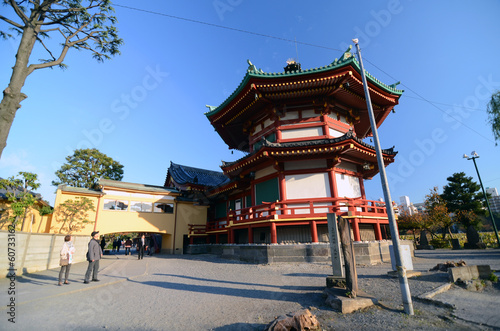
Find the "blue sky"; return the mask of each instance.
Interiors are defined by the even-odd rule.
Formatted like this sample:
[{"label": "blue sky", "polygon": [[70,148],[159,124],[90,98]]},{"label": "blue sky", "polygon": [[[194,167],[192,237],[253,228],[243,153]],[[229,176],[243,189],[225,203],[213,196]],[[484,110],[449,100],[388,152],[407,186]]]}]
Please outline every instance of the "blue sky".
[{"label": "blue sky", "polygon": [[[248,58],[259,68],[269,72],[281,72],[288,58],[297,58],[304,69],[327,65],[340,56],[355,37],[359,38],[366,70],[388,85],[401,80],[400,88],[405,90],[398,106],[379,129],[381,148],[394,147],[399,152],[395,162],[387,168],[392,199],[399,202],[399,196],[408,195],[412,202],[421,202],[434,186],[443,187],[448,176],[461,171],[477,180],[474,164],[461,156],[474,150],[481,156],[477,161],[485,187],[500,187],[500,147],[495,147],[494,139],[487,122],[486,105],[492,93],[500,87],[500,67],[497,60],[500,53],[500,25],[498,21],[500,1],[357,1],[345,2],[323,1],[260,1],[238,0],[178,1],[153,0],[144,1],[121,0],[115,3],[119,32],[125,43],[121,49],[122,55],[104,63],[96,63],[87,52],[70,51],[66,61],[68,70],[50,69],[40,70],[29,76],[23,91],[28,96],[17,113],[0,164],[0,177],[8,177],[25,170],[37,173],[42,185],[38,191],[53,205],[55,173],[76,148],[96,148],[124,165],[124,181],[158,185],[162,185],[170,162],[219,171],[221,160],[234,161],[243,155],[238,152],[231,153],[205,117],[206,105],[218,106],[235,90],[245,75]],[[0,86],[3,90],[8,85],[18,41],[0,41]],[[365,183],[367,198],[375,200],[383,196],[378,175]],[[31,59],[46,57],[39,49]],[[7,7],[1,7],[2,14],[8,15]]]}]

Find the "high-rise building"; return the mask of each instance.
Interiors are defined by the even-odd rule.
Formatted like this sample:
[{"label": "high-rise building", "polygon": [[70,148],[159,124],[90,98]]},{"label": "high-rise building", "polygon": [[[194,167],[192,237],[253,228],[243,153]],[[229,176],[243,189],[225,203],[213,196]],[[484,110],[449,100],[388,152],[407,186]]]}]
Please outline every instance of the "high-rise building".
[{"label": "high-rise building", "polygon": [[500,211],[500,196],[496,188],[486,188],[486,193],[491,195],[488,200],[489,200],[490,207],[492,211],[492,212],[496,212],[499,213]]},{"label": "high-rise building", "polygon": [[414,215],[417,211],[413,204],[410,202],[410,198],[407,196],[403,196],[401,197],[400,198],[400,205],[402,210],[400,210],[407,213],[410,215]]}]

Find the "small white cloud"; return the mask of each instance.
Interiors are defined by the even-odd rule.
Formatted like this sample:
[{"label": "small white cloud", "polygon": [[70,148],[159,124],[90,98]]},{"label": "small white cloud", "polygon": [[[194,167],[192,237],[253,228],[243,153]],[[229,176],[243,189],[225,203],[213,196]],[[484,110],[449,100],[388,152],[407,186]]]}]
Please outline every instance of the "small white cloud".
[{"label": "small white cloud", "polygon": [[20,171],[26,171],[33,172],[37,168],[31,164],[28,160],[28,154],[25,150],[21,150],[16,153],[4,154],[0,160],[0,168],[2,171],[4,176],[8,177],[16,175]]}]

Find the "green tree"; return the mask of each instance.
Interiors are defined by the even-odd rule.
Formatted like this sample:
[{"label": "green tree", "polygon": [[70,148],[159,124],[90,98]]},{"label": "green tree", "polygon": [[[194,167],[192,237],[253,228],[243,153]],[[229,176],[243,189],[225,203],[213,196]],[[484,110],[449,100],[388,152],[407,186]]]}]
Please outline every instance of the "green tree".
[{"label": "green tree", "polygon": [[433,224],[440,229],[442,229],[442,239],[444,240],[447,232],[449,233],[451,238],[451,226],[455,223],[450,214],[447,207],[446,202],[438,192],[438,188],[434,187],[426,197],[424,204],[429,222]]},{"label": "green tree", "polygon": [[480,186],[475,182],[474,182],[472,177],[467,177],[464,172],[458,172],[447,178],[448,184],[443,187],[443,193],[440,197],[445,201],[449,211],[454,214],[453,220],[468,228],[470,224],[477,229],[480,224],[480,220],[479,215],[484,215],[485,211],[482,205],[482,196],[479,192]]},{"label": "green tree", "polygon": [[[10,213],[8,213],[5,221],[10,222],[14,227],[21,223],[21,229],[24,229],[26,217],[30,208],[35,208],[35,203],[41,198],[32,192],[32,190],[36,190],[40,185],[37,181],[37,175],[29,172],[19,172],[17,176],[13,176],[6,179],[0,179],[0,188],[6,191],[5,195],[9,203]],[[46,214],[46,208],[41,212]]]},{"label": "green tree", "polygon": [[92,189],[97,182],[99,178],[111,179],[120,181],[123,177],[123,165],[97,150],[98,149],[80,149],[74,151],[74,154],[66,157],[67,163],[63,164],[61,168],[55,174],[60,180],[52,181],[52,185],[57,186],[61,184],[65,184],[74,187]]},{"label": "green tree", "polygon": [[412,214],[405,210],[404,210],[398,215],[397,222],[399,231],[409,232],[409,233],[413,234],[413,239],[416,243],[416,234],[425,228],[424,224],[425,220],[423,219],[423,215],[418,213]]},{"label": "green tree", "polygon": [[492,131],[497,145],[500,140],[500,91],[496,91],[492,96],[490,101],[487,106],[488,121],[491,126]]},{"label": "green tree", "polygon": [[[5,147],[8,135],[17,110],[21,107],[20,103],[27,97],[21,90],[25,83],[28,76],[36,70],[46,68],[58,67],[65,68],[64,59],[70,49],[85,50],[90,51],[92,55],[98,62],[120,53],[118,47],[124,42],[118,36],[116,26],[116,18],[112,15],[114,11],[109,0],[4,0],[2,4],[10,9],[9,17],[4,16],[5,13],[0,14],[0,21],[2,21],[20,36],[20,41],[15,57],[15,62],[12,68],[12,74],[8,85],[3,92],[3,96],[0,106],[0,157]],[[47,53],[47,59],[40,59],[38,63],[31,63],[31,57],[33,52],[38,55],[41,51]],[[53,36],[60,40],[60,45],[47,43],[43,40]],[[11,33],[6,30],[0,30],[0,36],[5,39],[13,37]]]},{"label": "green tree", "polygon": [[64,231],[69,234],[76,232],[82,229],[85,224],[93,222],[87,219],[89,211],[95,211],[93,201],[86,197],[76,197],[75,200],[70,199],[60,204],[56,208],[55,213],[56,219],[58,223],[62,223],[59,229],[59,233],[62,233],[64,229]]}]

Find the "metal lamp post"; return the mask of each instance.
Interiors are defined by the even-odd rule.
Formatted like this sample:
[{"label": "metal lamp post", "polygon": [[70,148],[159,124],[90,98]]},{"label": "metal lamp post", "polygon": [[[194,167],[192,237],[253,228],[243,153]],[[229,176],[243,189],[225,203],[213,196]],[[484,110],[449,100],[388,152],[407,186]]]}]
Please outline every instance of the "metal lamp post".
[{"label": "metal lamp post", "polygon": [[480,157],[479,156],[475,151],[471,151],[471,157],[466,154],[463,155],[463,158],[467,158],[465,159],[470,160],[472,159],[479,179],[483,194],[486,201],[487,206],[490,217],[495,233],[498,247],[500,248],[500,241],[498,232],[494,218],[493,214],[491,210],[487,196],[483,185],[475,159]]},{"label": "metal lamp post", "polygon": [[394,250],[395,259],[402,295],[402,299],[405,313],[409,315],[414,315],[413,306],[408,282],[406,273],[406,269],[403,263],[398,231],[391,199],[386,173],[379,141],[377,127],[373,110],[364,68],[361,55],[360,48],[358,44],[358,39],[352,39],[356,47],[359,60],[360,68],[367,106],[368,113],[375,146],[376,154],[385,201]]}]

